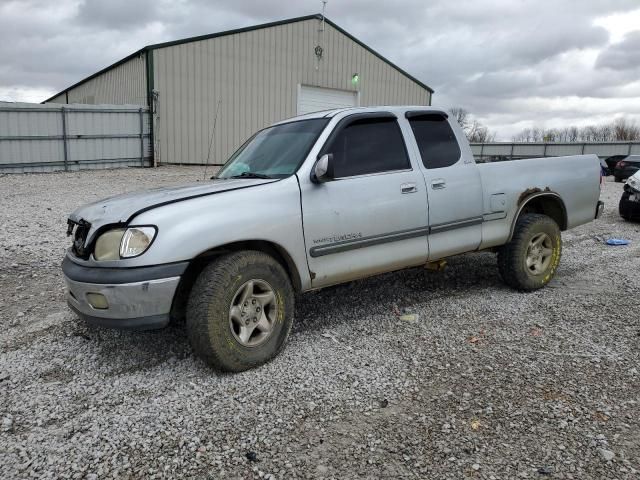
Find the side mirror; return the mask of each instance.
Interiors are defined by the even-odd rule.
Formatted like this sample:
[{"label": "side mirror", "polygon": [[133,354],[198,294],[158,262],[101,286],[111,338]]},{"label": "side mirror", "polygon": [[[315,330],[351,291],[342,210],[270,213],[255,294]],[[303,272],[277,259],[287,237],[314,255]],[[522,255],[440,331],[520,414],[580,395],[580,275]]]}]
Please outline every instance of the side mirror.
[{"label": "side mirror", "polygon": [[333,155],[329,153],[323,155],[318,159],[314,165],[312,172],[311,177],[312,182],[317,183],[323,183],[330,180],[334,179],[333,160]]}]

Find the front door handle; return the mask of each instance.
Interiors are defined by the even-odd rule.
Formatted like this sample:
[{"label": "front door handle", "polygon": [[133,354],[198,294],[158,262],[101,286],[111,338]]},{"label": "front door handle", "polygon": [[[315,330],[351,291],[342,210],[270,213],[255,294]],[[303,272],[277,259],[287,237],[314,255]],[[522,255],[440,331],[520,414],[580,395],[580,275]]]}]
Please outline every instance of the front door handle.
[{"label": "front door handle", "polygon": [[431,183],[432,188],[435,189],[444,189],[446,186],[446,181],[443,179],[434,179]]},{"label": "front door handle", "polygon": [[415,183],[406,183],[401,185],[401,192],[404,194],[417,192],[417,187]]}]

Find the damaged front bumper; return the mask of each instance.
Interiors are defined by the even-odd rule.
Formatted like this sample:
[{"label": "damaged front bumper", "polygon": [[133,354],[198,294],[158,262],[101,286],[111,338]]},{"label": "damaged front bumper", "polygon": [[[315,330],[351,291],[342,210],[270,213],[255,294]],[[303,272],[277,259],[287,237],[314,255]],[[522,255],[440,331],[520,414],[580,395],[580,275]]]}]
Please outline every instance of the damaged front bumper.
[{"label": "damaged front bumper", "polygon": [[189,263],[185,262],[153,266],[129,268],[101,268],[84,266],[74,262],[67,254],[63,262],[62,267],[68,290],[67,301],[71,309],[90,324],[109,328],[128,329],[153,329],[165,327],[169,322],[173,299],[181,277]]}]

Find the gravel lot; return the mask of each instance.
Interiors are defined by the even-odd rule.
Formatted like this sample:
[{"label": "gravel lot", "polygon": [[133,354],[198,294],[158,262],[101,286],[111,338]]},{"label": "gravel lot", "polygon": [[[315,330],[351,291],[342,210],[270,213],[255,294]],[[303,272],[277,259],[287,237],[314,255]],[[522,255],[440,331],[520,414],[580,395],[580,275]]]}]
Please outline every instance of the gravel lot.
[{"label": "gravel lot", "polygon": [[[298,299],[295,325],[289,344],[278,358],[262,368],[236,375],[217,375],[191,354],[183,325],[152,332],[120,332],[85,327],[66,307],[59,263],[69,242],[64,233],[66,215],[82,203],[124,191],[202,179],[201,168],[165,167],[154,170],[135,169],[0,177],[0,467],[0,478],[433,478],[511,479],[515,478],[640,479],[640,319],[638,312],[640,277],[640,224],[625,223],[616,212],[622,186],[608,181],[601,196],[607,205],[602,219],[564,234],[563,258],[555,280],[543,290],[528,294],[512,292],[499,281],[494,254],[484,253],[453,258],[443,273],[412,269],[312,293]],[[607,247],[601,239],[620,236],[633,242],[627,247]]]}]

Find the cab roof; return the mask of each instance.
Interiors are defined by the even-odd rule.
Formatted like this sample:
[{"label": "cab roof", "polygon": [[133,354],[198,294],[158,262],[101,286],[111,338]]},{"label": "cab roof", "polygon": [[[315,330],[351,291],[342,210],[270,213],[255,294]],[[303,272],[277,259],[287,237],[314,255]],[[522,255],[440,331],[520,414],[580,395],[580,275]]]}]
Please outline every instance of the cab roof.
[{"label": "cab roof", "polygon": [[429,106],[418,105],[412,106],[382,106],[360,107],[352,107],[336,109],[332,109],[310,113],[289,118],[276,123],[276,124],[287,123],[293,121],[321,118],[332,118],[339,114],[387,112],[394,113],[397,117],[404,116],[407,111],[422,111],[429,113],[439,114],[448,117],[448,113],[441,109]]}]

